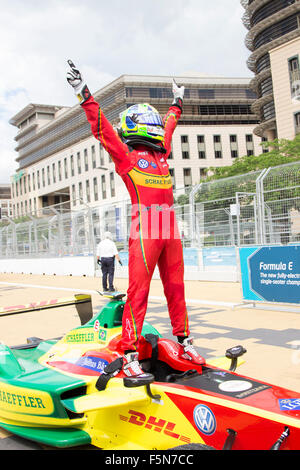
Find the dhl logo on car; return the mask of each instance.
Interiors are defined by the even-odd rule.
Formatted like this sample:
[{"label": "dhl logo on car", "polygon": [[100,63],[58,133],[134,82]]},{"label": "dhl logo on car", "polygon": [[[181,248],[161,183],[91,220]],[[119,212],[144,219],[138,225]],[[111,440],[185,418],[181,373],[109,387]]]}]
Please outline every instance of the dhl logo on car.
[{"label": "dhl logo on car", "polygon": [[119,415],[120,420],[139,426],[143,426],[147,429],[152,430],[157,432],[161,432],[166,435],[175,439],[178,439],[186,443],[190,443],[190,438],[187,437],[175,432],[174,431],[176,424],[161,418],[158,418],[154,416],[150,416],[147,418],[145,414],[133,410],[129,410],[128,412],[130,416]]}]

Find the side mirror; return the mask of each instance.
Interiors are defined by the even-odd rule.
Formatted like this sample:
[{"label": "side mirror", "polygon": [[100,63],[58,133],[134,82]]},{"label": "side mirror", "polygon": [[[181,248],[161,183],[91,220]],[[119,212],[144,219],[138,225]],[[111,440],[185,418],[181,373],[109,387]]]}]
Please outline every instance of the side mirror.
[{"label": "side mirror", "polygon": [[229,369],[230,371],[234,371],[236,370],[238,357],[242,356],[243,354],[247,352],[247,351],[242,345],[238,345],[236,346],[235,346],[226,350],[225,355],[227,358],[231,359],[231,364]]}]

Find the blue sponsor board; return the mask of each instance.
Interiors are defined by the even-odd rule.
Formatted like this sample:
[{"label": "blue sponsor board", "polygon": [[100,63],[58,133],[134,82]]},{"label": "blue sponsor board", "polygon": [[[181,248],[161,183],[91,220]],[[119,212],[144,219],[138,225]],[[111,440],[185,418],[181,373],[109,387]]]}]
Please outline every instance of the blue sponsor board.
[{"label": "blue sponsor board", "polygon": [[128,266],[128,252],[126,251],[121,251],[118,253],[123,266]]},{"label": "blue sponsor board", "polygon": [[184,264],[186,266],[198,266],[198,251],[197,249],[189,248],[183,248],[183,252]]},{"label": "blue sponsor board", "polygon": [[[185,266],[198,266],[198,251],[197,249],[189,248],[184,248],[183,251],[184,262]],[[119,254],[123,266],[128,266],[128,252],[126,251],[120,251]]]},{"label": "blue sponsor board", "polygon": [[203,266],[208,267],[232,266],[236,266],[237,261],[236,260],[236,251],[235,247],[221,247],[203,248],[202,251],[203,262]]},{"label": "blue sponsor board", "polygon": [[244,300],[263,301],[285,303],[300,303],[300,246],[270,246],[266,247],[254,247],[241,248],[239,249],[243,296]]}]

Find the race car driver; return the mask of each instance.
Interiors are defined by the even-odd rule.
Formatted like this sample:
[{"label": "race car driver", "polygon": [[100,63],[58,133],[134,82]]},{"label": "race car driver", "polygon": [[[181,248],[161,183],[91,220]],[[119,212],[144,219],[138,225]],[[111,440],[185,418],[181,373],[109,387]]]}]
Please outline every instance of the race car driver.
[{"label": "race car driver", "polygon": [[127,292],[127,299],[124,309],[122,324],[123,372],[129,377],[142,377],[150,382],[154,376],[144,373],[138,360],[138,345],[146,312],[151,279],[156,265],[158,266],[168,305],[173,334],[179,340],[181,357],[197,364],[203,363],[203,359],[193,347],[193,338],[189,337],[190,332],[184,292],[184,273],[183,252],[174,210],[172,184],[167,159],[171,150],[171,139],[182,110],[184,87],[178,87],[174,80],[172,89],[174,98],[172,105],[163,119],[153,106],[146,103],[133,105],[124,111],[121,117],[120,133],[116,132],[91,94],[79,71],[72,62],[68,61],[71,68],[67,75],[67,80],[74,90],[90,124],[93,134],[101,143],[113,160],[117,172],[123,180],[131,197],[132,209],[131,213],[132,219],[129,243],[129,284]]}]

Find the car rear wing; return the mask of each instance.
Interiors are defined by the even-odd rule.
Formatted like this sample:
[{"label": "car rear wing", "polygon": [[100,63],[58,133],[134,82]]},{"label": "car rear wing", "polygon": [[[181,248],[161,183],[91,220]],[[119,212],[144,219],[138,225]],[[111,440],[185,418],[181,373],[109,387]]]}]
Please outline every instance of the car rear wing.
[{"label": "car rear wing", "polygon": [[44,301],[32,302],[28,304],[3,307],[0,308],[0,318],[4,316],[20,314],[32,311],[42,310],[52,308],[62,307],[64,306],[75,305],[82,326],[91,319],[93,315],[91,295],[85,294],[76,294],[72,296],[67,298],[56,298]]}]

